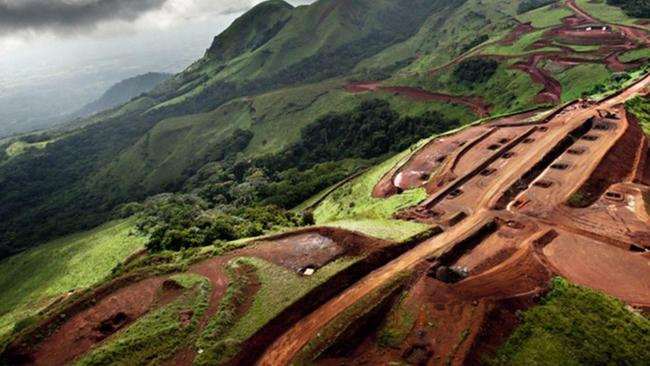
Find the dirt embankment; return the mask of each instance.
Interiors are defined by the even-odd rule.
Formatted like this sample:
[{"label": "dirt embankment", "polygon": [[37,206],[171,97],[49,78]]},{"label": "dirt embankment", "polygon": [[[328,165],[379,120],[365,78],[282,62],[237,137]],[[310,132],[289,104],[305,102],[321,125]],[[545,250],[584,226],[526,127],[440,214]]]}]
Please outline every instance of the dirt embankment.
[{"label": "dirt embankment", "polygon": [[[229,283],[225,271],[225,267],[229,261],[237,257],[256,257],[276,264],[296,272],[299,272],[308,266],[317,269],[344,255],[359,256],[368,254],[390,245],[390,242],[365,236],[357,233],[335,228],[325,227],[311,227],[268,237],[258,241],[254,246],[240,250],[225,256],[217,257],[204,261],[190,268],[189,272],[200,274],[210,279],[212,283],[212,292],[210,302],[197,328],[196,334],[200,333],[218,310],[221,299],[227,289]],[[183,349],[175,357],[176,365],[192,365],[195,355],[192,350]]]},{"label": "dirt embankment", "polygon": [[516,27],[512,31],[509,35],[500,42],[503,45],[512,45],[518,41],[522,36],[528,33],[535,31],[535,29],[529,21],[528,23],[521,23]]},{"label": "dirt embankment", "polygon": [[[172,301],[179,293],[161,290],[166,277],[154,277],[144,279],[140,276],[127,276],[113,281],[91,292],[52,315],[33,329],[10,344],[1,359],[10,364],[58,365],[65,364],[84,354],[91,348],[118,331],[127,327],[154,308]],[[380,251],[391,243],[340,229],[318,227],[304,229],[267,238],[249,247],[226,255],[205,260],[191,267],[188,272],[202,275],[211,280],[212,291],[208,308],[201,319],[197,332],[199,333],[218,309],[220,300],[228,287],[228,279],[224,270],[228,262],[236,257],[247,256],[257,257],[298,272],[308,266],[319,268],[344,255],[361,256]],[[195,354],[189,349],[183,349],[174,357],[178,364],[191,364]]]},{"label": "dirt embankment", "polygon": [[391,362],[400,361],[418,365],[479,365],[482,357],[490,354],[507,339],[519,323],[517,312],[534,306],[536,298],[545,292],[548,282],[553,275],[539,258],[529,242],[507,260],[484,273],[454,284],[448,284],[423,274],[409,291],[407,296],[392,311],[406,315],[414,321],[406,329],[404,339],[387,347],[376,345],[377,338],[391,333],[379,333],[371,327],[357,334],[355,339],[348,340],[349,347],[337,354],[326,354],[316,364],[321,365],[364,364],[387,364]]},{"label": "dirt embankment", "polygon": [[2,360],[13,365],[27,364],[56,366],[68,363],[86,352],[94,345],[100,342],[118,330],[124,328],[148,312],[156,302],[156,293],[164,281],[164,278],[158,277],[141,280],[137,277],[125,277],[111,282],[87,294],[81,299],[69,305],[41,323],[35,328],[10,344],[2,355]]},{"label": "dirt embankment", "polygon": [[624,134],[609,151],[605,157],[594,171],[592,172],[587,181],[577,192],[581,199],[573,201],[573,206],[578,207],[586,207],[591,205],[602,196],[609,187],[614,184],[633,177],[635,168],[635,162],[637,159],[639,146],[643,145],[644,134],[638,124],[633,122],[629,123]]},{"label": "dirt embankment", "polygon": [[[360,261],[341,271],[300,299],[283,311],[275,318],[261,328],[259,332],[242,345],[242,351],[228,364],[232,366],[254,365],[270,345],[296,323],[317,309],[345,289],[351,286],[374,270],[386,264],[390,261],[421,243],[426,238],[417,238],[407,242],[385,246],[380,249],[374,251]],[[436,235],[440,231],[432,231],[430,235]]]}]

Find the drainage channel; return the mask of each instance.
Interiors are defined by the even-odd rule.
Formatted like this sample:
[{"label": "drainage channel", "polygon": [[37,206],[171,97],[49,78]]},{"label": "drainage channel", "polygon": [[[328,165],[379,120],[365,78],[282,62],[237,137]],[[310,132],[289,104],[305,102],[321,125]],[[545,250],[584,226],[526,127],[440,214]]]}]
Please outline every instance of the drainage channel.
[{"label": "drainage channel", "polygon": [[[501,196],[493,208],[496,210],[503,210],[522,192],[528,189],[533,181],[538,177],[578,140],[584,136],[592,129],[594,122],[594,116],[585,121],[578,127],[572,131],[528,171],[517,181],[506,190]],[[559,165],[555,168],[561,168]]]},{"label": "drainage channel", "polygon": [[496,233],[500,226],[495,219],[492,219],[485,223],[477,230],[468,236],[453,245],[435,259],[428,272],[428,276],[449,283],[455,283],[467,277],[470,273],[458,273],[458,271],[451,268],[456,262],[466,254],[472,251],[489,237]]}]

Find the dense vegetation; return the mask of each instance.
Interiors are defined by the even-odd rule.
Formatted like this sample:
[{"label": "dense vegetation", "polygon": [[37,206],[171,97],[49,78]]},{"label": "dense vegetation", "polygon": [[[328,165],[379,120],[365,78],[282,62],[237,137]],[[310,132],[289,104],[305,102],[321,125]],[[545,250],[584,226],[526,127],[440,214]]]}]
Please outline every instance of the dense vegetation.
[{"label": "dense vegetation", "polygon": [[550,4],[558,2],[558,0],[525,0],[519,4],[518,9],[518,13],[521,14]]},{"label": "dense vegetation", "polygon": [[521,365],[526,364],[545,365],[646,365],[650,357],[650,349],[646,346],[650,340],[650,320],[629,310],[625,304],[602,293],[576,286],[560,278],[553,280],[550,293],[542,300],[541,304],[522,314],[523,323],[499,350],[489,365]]},{"label": "dense vegetation", "polygon": [[291,147],[282,153],[262,160],[262,164],[265,168],[273,170],[283,170],[292,167],[306,168],[316,163],[339,160],[347,158],[372,158],[391,152],[397,152],[405,149],[420,139],[459,126],[459,120],[448,120],[440,113],[428,112],[418,117],[402,117],[385,101],[377,99],[363,103],[353,110],[346,113],[332,113],[319,118],[315,123],[308,126],[303,130],[300,142]]},{"label": "dense vegetation", "polygon": [[[0,258],[61,235],[93,227],[109,219],[111,210],[121,203],[141,200],[161,192],[181,190],[185,181],[209,161],[227,160],[229,154],[236,155],[238,149],[223,145],[228,136],[215,137],[212,155],[195,157],[189,162],[179,162],[182,172],[157,185],[127,186],[122,183],[120,175],[125,171],[111,171],[112,166],[135,146],[145,145],[149,132],[171,118],[211,111],[238,97],[254,96],[284,87],[322,81],[328,78],[366,74],[388,74],[416,57],[410,54],[383,64],[353,71],[361,61],[371,58],[386,49],[415,35],[429,18],[452,12],[467,0],[362,0],[341,3],[341,8],[330,14],[326,12],[330,5],[320,1],[309,7],[292,8],[282,1],[273,1],[260,7],[262,16],[272,14],[268,19],[252,16],[243,20],[244,28],[252,25],[250,33],[231,31],[218,38],[208,54],[186,70],[145,95],[141,100],[78,122],[69,128],[79,128],[38,149],[28,149],[0,165]],[[149,162],[163,157],[158,156],[139,156],[139,175],[146,176],[151,172]],[[322,16],[331,32],[314,31],[314,21]],[[234,140],[244,143],[247,137],[239,132]],[[325,183],[342,174],[328,174]],[[218,131],[220,127],[215,124],[210,132]],[[268,198],[275,203],[282,200]],[[245,122],[240,128],[247,129]]]},{"label": "dense vegetation", "polygon": [[607,4],[621,7],[629,16],[639,18],[650,18],[650,3],[646,0],[607,0]]},{"label": "dense vegetation", "polygon": [[498,67],[498,62],[492,59],[482,58],[474,58],[462,62],[454,69],[454,76],[459,82],[467,84],[479,84],[487,81],[495,74]]},{"label": "dense vegetation", "polygon": [[313,195],[358,171],[372,165],[376,158],[403,150],[422,138],[457,127],[460,121],[446,119],[437,113],[427,113],[418,117],[401,117],[386,101],[371,100],[362,103],[351,111],[325,115],[304,129],[300,141],[279,153],[252,160],[239,160],[229,159],[208,164],[187,182],[181,193],[160,195],[149,199],[143,204],[129,204],[121,208],[123,217],[139,212],[141,218],[139,224],[141,230],[152,235],[147,248],[153,251],[172,250],[211,245],[219,241],[227,241],[256,236],[282,228],[312,224],[314,218],[308,213],[298,215],[287,211]]},{"label": "dense vegetation", "polygon": [[479,36],[478,36],[471,41],[461,47],[460,53],[463,54],[467,52],[477,46],[489,40],[489,36],[487,34],[483,34]]},{"label": "dense vegetation", "polygon": [[646,133],[650,133],[650,98],[645,97],[637,97],[627,102],[626,105],[627,110],[635,116],[639,121],[642,127]]},{"label": "dense vegetation", "polygon": [[[362,104],[352,111],[324,116],[303,131],[302,141],[277,154],[253,160],[237,160],[235,155],[246,147],[253,135],[248,131],[236,129],[226,142],[215,147],[205,159],[203,168],[196,166],[194,176],[188,168],[190,180],[166,187],[170,191],[180,191],[193,195],[190,201],[180,198],[170,201],[154,199],[148,204],[157,208],[146,211],[170,212],[165,206],[176,206],[170,215],[154,215],[151,219],[159,223],[158,227],[143,226],[152,237],[150,249],[175,249],[212,244],[216,240],[229,240],[262,234],[275,228],[299,225],[310,221],[290,215],[283,211],[296,205],[319,191],[372,164],[372,159],[393,152],[400,151],[421,138],[458,126],[459,121],[446,119],[438,113],[427,113],[419,117],[402,117],[385,102],[374,100]],[[114,195],[107,181],[102,192],[91,192],[80,179],[102,165],[116,152],[133,143],[150,125],[134,123],[125,118],[95,125],[60,142],[54,142],[42,151],[31,151],[0,167],[1,187],[0,227],[4,234],[0,249],[1,255],[5,256],[38,241],[93,227],[110,218],[112,207],[125,202],[142,200],[152,193],[143,190],[124,196]],[[39,225],[20,226],[19,222],[41,223]],[[355,161],[339,162],[350,158],[361,158]]]}]

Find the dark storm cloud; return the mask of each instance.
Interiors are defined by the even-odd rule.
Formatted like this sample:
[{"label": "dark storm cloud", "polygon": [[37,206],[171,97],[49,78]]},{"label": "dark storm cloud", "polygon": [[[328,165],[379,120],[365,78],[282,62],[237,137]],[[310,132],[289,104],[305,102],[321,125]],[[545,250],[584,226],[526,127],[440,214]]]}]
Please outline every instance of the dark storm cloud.
[{"label": "dark storm cloud", "polygon": [[134,20],[144,13],[161,7],[168,0],[25,0],[0,0],[0,32],[15,31],[31,29],[36,30],[49,29],[66,32],[72,32],[90,28],[103,21],[110,20]]}]

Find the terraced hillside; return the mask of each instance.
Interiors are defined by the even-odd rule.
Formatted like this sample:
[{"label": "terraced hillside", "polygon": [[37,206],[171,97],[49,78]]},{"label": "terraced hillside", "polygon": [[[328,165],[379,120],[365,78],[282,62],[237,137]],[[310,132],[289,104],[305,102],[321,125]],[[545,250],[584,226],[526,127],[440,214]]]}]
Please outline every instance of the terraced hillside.
[{"label": "terraced hillside", "polygon": [[[650,45],[650,29],[644,21],[601,19],[593,9],[612,5],[570,0],[530,8],[530,2],[479,1],[451,2],[359,2],[330,0],[295,9],[277,0],[262,4],[216,39],[205,58],[133,106],[110,111],[85,127],[45,136],[0,165],[2,184],[11,183],[6,216],[26,191],[44,200],[40,185],[29,185],[26,169],[13,184],[8,169],[27,168],[37,157],[40,169],[62,152],[109,135],[120,151],[95,150],[105,161],[88,159],[74,170],[85,177],[77,182],[57,171],[65,197],[103,221],[102,210],[134,199],[115,213],[132,219],[119,224],[128,252],[146,246],[91,283],[56,281],[62,291],[84,286],[61,298],[50,290],[39,299],[33,287],[24,286],[31,298],[5,310],[12,316],[29,316],[11,327],[3,314],[0,361],[12,365],[434,365],[609,364],[646,365],[650,355],[650,144],[650,78],[646,53]],[[341,72],[274,90],[234,97],[221,105],[203,105],[239,69],[253,76],[286,64],[311,70],[313,58],[326,57],[329,51],[363,43],[372,45]],[[77,219],[76,211],[57,200],[46,200],[38,222],[48,223],[54,208],[67,207],[65,214]],[[0,269],[16,268],[20,261],[43,257],[29,252],[0,262]],[[31,219],[29,211],[12,211],[16,217],[2,224],[22,235],[15,223]],[[406,12],[407,30],[384,17]],[[318,32],[318,44],[301,45],[303,32]],[[383,24],[395,34],[372,35]],[[279,64],[280,50],[287,53],[288,62]],[[286,51],[287,39],[299,46]],[[297,48],[307,57],[293,59]],[[161,190],[175,191],[143,199]],[[161,113],[175,109],[173,118]],[[359,35],[345,33],[357,27]]]}]

